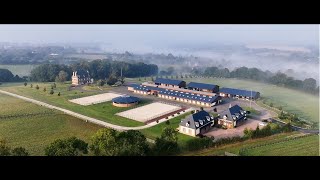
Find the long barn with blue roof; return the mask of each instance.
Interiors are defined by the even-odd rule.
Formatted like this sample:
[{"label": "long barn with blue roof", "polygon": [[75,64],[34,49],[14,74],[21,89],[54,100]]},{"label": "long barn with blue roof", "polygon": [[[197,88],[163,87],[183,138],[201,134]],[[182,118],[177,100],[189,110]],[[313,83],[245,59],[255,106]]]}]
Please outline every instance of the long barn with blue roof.
[{"label": "long barn with blue roof", "polygon": [[195,82],[191,82],[187,85],[188,89],[198,91],[202,91],[206,92],[215,93],[219,92],[219,86],[217,85],[211,84],[199,83]]},{"label": "long barn with blue roof", "polygon": [[185,88],[186,86],[186,82],[181,80],[168,79],[160,78],[155,78],[157,79],[153,82],[157,85],[161,87],[166,87],[181,88]]},{"label": "long barn with blue roof", "polygon": [[220,91],[220,96],[225,97],[232,97],[246,99],[256,99],[260,98],[260,93],[255,91],[243,90],[239,89],[227,88],[221,88]]}]

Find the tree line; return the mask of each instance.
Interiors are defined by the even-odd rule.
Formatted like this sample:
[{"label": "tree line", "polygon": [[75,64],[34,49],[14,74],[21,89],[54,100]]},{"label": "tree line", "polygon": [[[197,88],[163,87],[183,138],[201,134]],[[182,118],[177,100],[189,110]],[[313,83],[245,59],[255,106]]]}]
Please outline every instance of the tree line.
[{"label": "tree line", "polygon": [[121,68],[122,70],[122,76],[125,77],[131,78],[143,76],[150,76],[158,74],[158,66],[153,64],[147,64],[139,62],[137,63],[132,63],[115,61],[95,60],[94,61],[88,62],[84,61],[76,63],[70,65],[48,64],[44,64],[39,66],[32,70],[30,78],[32,81],[49,82],[55,81],[57,77],[60,77],[59,74],[62,70],[65,74],[62,76],[66,76],[66,80],[71,80],[72,72],[79,70],[89,71],[91,78],[96,79],[107,79],[111,77],[117,78],[121,76]]},{"label": "tree line", "polygon": [[0,82],[19,82],[24,81],[24,79],[19,77],[18,75],[14,76],[12,72],[10,70],[6,69],[0,69]]},{"label": "tree line", "polygon": [[191,74],[198,76],[214,77],[227,78],[232,78],[247,79],[264,82],[276,85],[293,89],[300,90],[313,94],[319,95],[319,86],[317,86],[317,81],[313,78],[307,78],[304,80],[298,80],[288,76],[282,72],[273,73],[269,71],[263,71],[257,68],[251,68],[243,67],[237,68],[231,71],[227,68],[220,69],[217,67],[208,67],[203,70],[195,68],[191,71]]}]

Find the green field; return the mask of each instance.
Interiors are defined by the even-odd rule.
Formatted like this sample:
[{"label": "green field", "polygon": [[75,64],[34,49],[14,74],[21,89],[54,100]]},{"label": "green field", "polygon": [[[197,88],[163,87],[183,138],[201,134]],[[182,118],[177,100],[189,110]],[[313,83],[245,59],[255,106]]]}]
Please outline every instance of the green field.
[{"label": "green field", "polygon": [[[173,118],[169,120],[170,124],[168,125],[164,122],[150,128],[140,130],[145,136],[151,139],[156,139],[156,138],[161,136],[162,131],[164,128],[169,126],[174,128],[178,128],[181,121],[183,119],[187,116],[191,114],[192,113],[187,113],[180,116]],[[179,133],[178,134],[178,144],[183,148],[188,140],[195,138],[193,137],[189,136]]]},{"label": "green field", "polygon": [[[227,78],[229,79],[223,78],[183,78],[182,80],[186,81],[187,83],[191,81],[195,82],[199,82],[216,84],[220,86],[220,88],[224,87],[244,89],[248,90],[252,89],[254,91],[259,91],[262,97],[264,97],[268,99],[267,103],[270,104],[271,101],[275,107],[282,106],[284,110],[296,114],[300,117],[308,121],[315,122],[319,122],[319,97],[298,91],[286,88],[264,83],[255,82],[248,80],[242,80]],[[144,82],[144,78],[141,78],[142,81],[138,81],[136,77],[135,79],[130,79],[131,81],[139,83]],[[146,79],[150,82],[150,77]]]},{"label": "green field", "polygon": [[0,69],[7,69],[11,71],[14,75],[17,75],[21,77],[24,76],[29,76],[31,71],[32,70],[37,66],[35,65],[0,65]]},{"label": "green field", "polygon": [[[90,142],[90,137],[102,127],[89,123],[85,123],[84,121],[78,119],[61,113],[57,111],[50,110],[28,102],[15,98],[1,94],[0,95],[0,118],[0,138],[5,139],[12,148],[21,146],[27,149],[31,155],[44,155],[44,148],[56,139],[75,136],[88,142]],[[14,117],[7,117],[10,115]],[[6,118],[2,117],[6,116]]]},{"label": "green field", "polygon": [[291,139],[288,141],[282,141],[272,144],[267,144],[263,146],[259,147],[249,148],[245,149],[246,151],[246,155],[249,156],[319,156],[319,136],[317,135],[314,135],[310,136],[306,136],[295,139]]},{"label": "green field", "polygon": [[[4,84],[2,88],[0,85],[0,89],[4,90],[41,101],[57,106],[85,115],[96,118],[103,121],[111,123],[116,125],[132,127],[136,126],[140,126],[144,125],[143,123],[115,115],[116,113],[130,109],[131,108],[124,108],[114,107],[111,102],[107,102],[94,105],[87,106],[83,106],[72,103],[67,100],[98,94],[103,92],[89,92],[77,90],[67,91],[69,84],[61,84],[57,83],[57,88],[54,90],[55,94],[51,95],[49,94],[50,88],[52,83],[33,83],[33,88],[30,88],[30,83],[25,87],[22,83],[18,84],[14,84],[12,87],[10,84]],[[151,102],[144,99],[138,106],[144,105]],[[34,86],[39,85],[40,89],[36,90]],[[45,93],[42,89],[46,87],[47,91]],[[60,92],[62,96],[57,96],[58,92]],[[136,107],[130,107],[135,108]]]},{"label": "green field", "polygon": [[[275,143],[280,142],[287,138],[290,138],[297,135],[301,134],[297,132],[290,133],[284,133],[278,134],[263,138],[246,140],[247,141],[240,142],[219,147],[214,147],[202,150],[195,152],[190,152],[182,155],[193,156],[219,156],[224,155],[225,152],[233,153],[234,154],[239,155],[241,149],[253,147],[260,145]],[[295,146],[290,145],[290,143],[286,144],[282,144],[280,152],[279,147],[273,146],[264,149],[264,151],[249,151],[252,155],[261,156],[265,155],[272,156],[287,156],[285,155],[298,156],[304,155],[307,156],[313,155],[319,156],[319,137],[316,135],[312,135],[311,139],[305,138],[307,140],[302,140],[303,138],[296,142],[292,141]]]}]

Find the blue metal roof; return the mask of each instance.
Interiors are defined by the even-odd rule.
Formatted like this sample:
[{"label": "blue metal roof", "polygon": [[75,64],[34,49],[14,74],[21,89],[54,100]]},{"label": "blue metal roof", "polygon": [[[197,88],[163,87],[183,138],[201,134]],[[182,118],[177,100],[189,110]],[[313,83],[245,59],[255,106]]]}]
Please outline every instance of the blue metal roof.
[{"label": "blue metal roof", "polygon": [[216,88],[217,86],[218,85],[211,84],[207,84],[194,82],[190,82],[187,86],[193,88],[207,89],[211,90]]},{"label": "blue metal roof", "polygon": [[174,85],[178,86],[180,84],[186,81],[179,80],[167,79],[161,78],[157,78],[155,81],[155,83],[167,84]]},{"label": "blue metal roof", "polygon": [[208,103],[212,103],[216,101],[217,101],[220,96],[211,96],[201,95],[189,93],[177,91],[177,92],[173,90],[160,90],[158,94],[166,95],[180,98],[184,98],[185,99],[198,101]]},{"label": "blue metal roof", "polygon": [[130,96],[124,95],[126,96],[122,96],[118,97],[112,99],[112,103],[113,102],[121,104],[127,104],[136,102],[140,101],[140,99],[136,97]]},{"label": "blue metal roof", "polygon": [[[253,91],[244,90],[238,89],[226,88],[222,88],[221,87],[220,92],[234,95],[238,95],[250,97],[253,96],[251,97],[256,97],[256,95],[260,92]],[[251,93],[251,91],[252,92],[252,96]]]},{"label": "blue metal roof", "polygon": [[204,127],[212,124],[213,119],[211,119],[211,115],[207,112],[203,110],[188,116],[183,120],[180,123],[181,126],[185,126],[186,127],[187,122],[188,124],[188,128],[196,129]]}]

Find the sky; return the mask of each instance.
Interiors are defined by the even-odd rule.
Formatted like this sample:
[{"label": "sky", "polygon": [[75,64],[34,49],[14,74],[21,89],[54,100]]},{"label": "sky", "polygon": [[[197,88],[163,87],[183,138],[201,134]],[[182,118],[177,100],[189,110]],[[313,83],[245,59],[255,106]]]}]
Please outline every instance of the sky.
[{"label": "sky", "polygon": [[163,25],[111,25],[94,25],[92,24],[84,25],[6,25],[2,24],[0,27],[0,42],[18,42],[41,43],[88,43],[92,42],[109,43],[121,46],[133,46],[137,45],[154,46],[167,46],[177,44],[193,44],[195,45],[205,43],[230,43],[259,44],[299,45],[318,45],[319,41],[319,25]]}]

